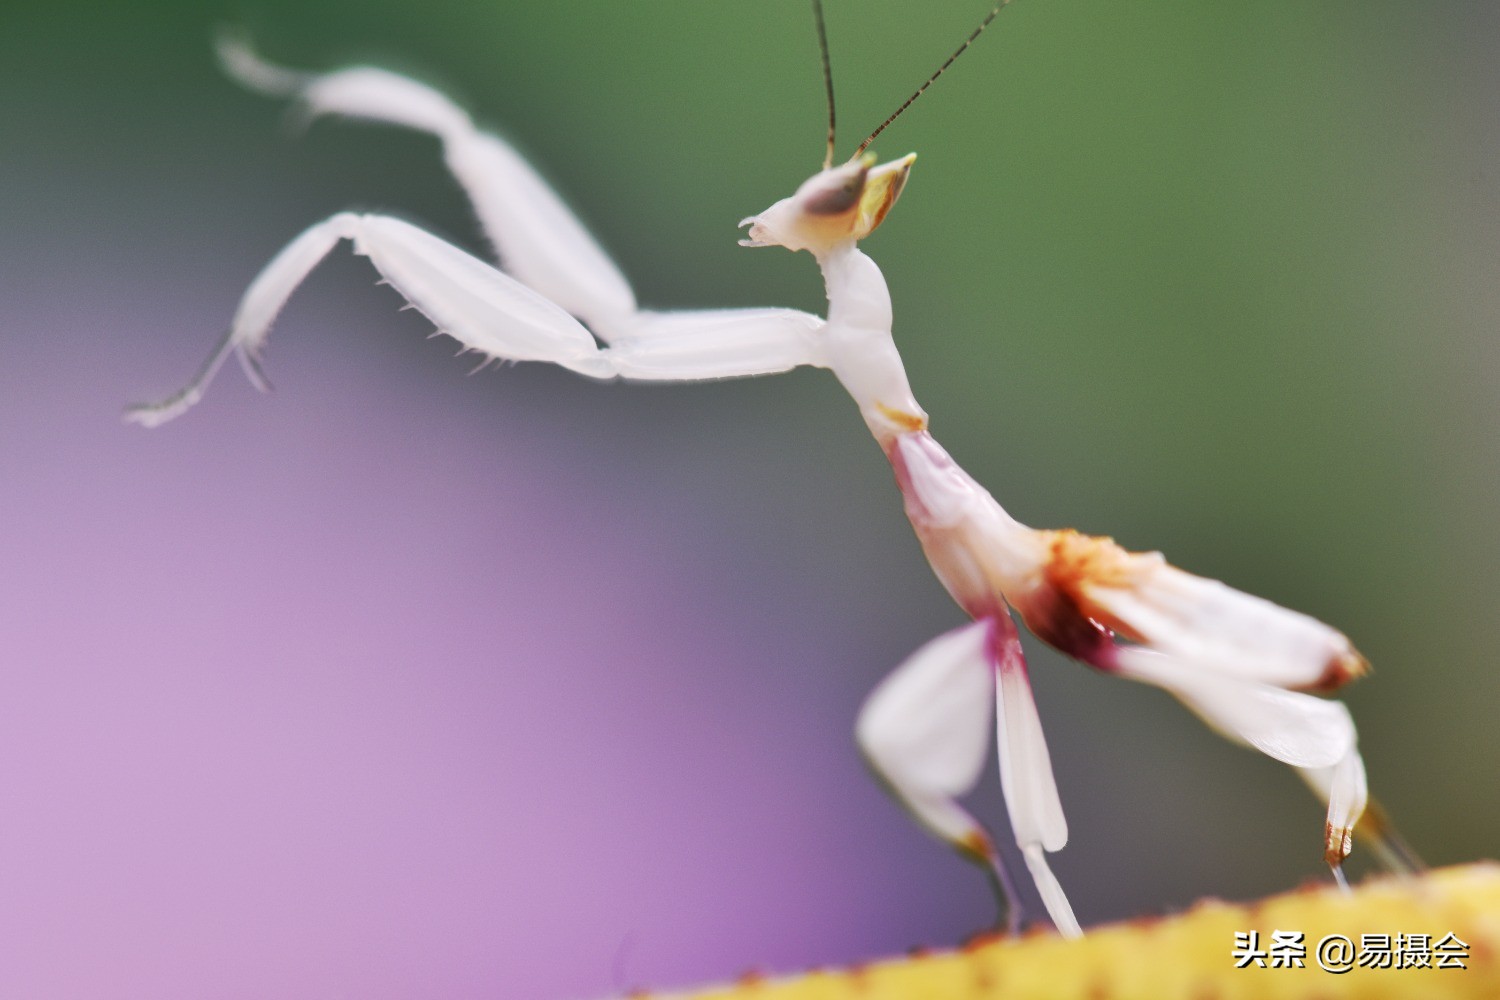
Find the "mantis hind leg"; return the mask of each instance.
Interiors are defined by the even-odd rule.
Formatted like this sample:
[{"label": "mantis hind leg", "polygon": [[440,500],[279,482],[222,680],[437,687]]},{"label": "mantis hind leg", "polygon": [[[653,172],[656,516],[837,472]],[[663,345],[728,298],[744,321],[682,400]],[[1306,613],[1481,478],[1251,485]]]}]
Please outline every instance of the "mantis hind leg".
[{"label": "mantis hind leg", "polygon": [[916,651],[870,695],[861,711],[856,735],[868,761],[905,808],[928,830],[989,871],[1011,933],[1019,931],[1023,914],[1018,894],[988,831],[955,800],[972,789],[981,774],[992,731],[997,728],[1002,784],[1015,838],[1051,919],[1063,935],[1075,937],[1082,933],[1064,893],[1045,860],[1045,852],[1061,849],[1067,833],[1013,623],[1003,612],[946,633]]}]

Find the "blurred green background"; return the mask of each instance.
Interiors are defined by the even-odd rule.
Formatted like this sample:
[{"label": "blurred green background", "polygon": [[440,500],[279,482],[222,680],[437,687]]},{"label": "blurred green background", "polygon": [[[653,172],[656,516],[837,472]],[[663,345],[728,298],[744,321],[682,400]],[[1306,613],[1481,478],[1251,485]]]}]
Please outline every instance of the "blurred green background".
[{"label": "blurred green background", "polygon": [[[891,282],[897,334],[917,394],[951,453],[1016,516],[1035,526],[1077,526],[1308,613],[1347,631],[1377,671],[1348,692],[1374,788],[1419,853],[1438,864],[1494,855],[1499,801],[1495,669],[1500,318],[1500,7],[1489,3],[1019,1],[946,78],[880,139],[885,157],[916,150],[920,157],[899,206],[866,246]],[[1,437],[8,477],[49,453],[48,425],[25,417],[87,372],[102,435],[116,406],[174,388],[206,351],[248,278],[302,226],[346,207],[390,209],[471,247],[483,247],[427,137],[326,122],[291,140],[284,108],[236,89],[214,67],[211,32],[222,23],[245,26],[267,56],[294,66],[327,67],[365,59],[437,82],[500,129],[566,194],[653,307],[775,304],[822,311],[821,284],[811,260],[736,247],[734,222],[787,193],[820,164],[824,112],[811,17],[803,0],[11,5],[0,16],[0,392],[12,399]],[[293,304],[268,361],[279,399],[254,400],[229,372],[204,407],[275,404],[340,387],[340,368],[298,367],[297,335],[317,338],[342,366],[410,382],[424,395],[521,398],[579,445],[555,458],[583,475],[650,477],[667,511],[688,511],[763,555],[752,572],[705,545],[703,558],[752,588],[806,587],[809,619],[831,647],[846,638],[865,663],[836,682],[845,714],[828,716],[830,730],[848,731],[860,694],[924,640],[959,617],[930,576],[901,513],[888,472],[841,391],[824,373],[688,388],[602,388],[525,368],[465,382],[442,348],[402,354],[422,329],[369,287],[370,274],[346,255],[321,271]],[[1032,663],[1073,839],[1055,867],[1088,920],[1181,906],[1201,895],[1253,896],[1317,875],[1321,817],[1295,776],[1208,733],[1161,693],[1096,677],[1040,648]],[[827,0],[844,153],[946,56],[988,7],[986,3]],[[874,870],[890,907],[940,906],[970,874],[952,862],[952,883]],[[931,944],[985,917],[981,884],[950,921],[902,927]],[[120,325],[103,328],[83,303],[116,303]],[[979,807],[1002,824],[988,783]]]}]

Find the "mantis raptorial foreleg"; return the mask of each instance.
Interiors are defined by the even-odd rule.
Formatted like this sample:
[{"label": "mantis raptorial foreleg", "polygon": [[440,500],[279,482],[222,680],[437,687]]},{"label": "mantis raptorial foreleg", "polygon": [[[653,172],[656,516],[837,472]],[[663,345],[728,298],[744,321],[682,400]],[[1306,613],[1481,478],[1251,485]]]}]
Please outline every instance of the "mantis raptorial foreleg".
[{"label": "mantis raptorial foreleg", "polygon": [[636,311],[635,295],[616,265],[553,190],[515,150],[497,136],[477,129],[469,115],[444,95],[419,82],[380,69],[359,67],[322,74],[295,72],[262,61],[238,35],[224,35],[219,41],[218,51],[224,67],[242,84],[265,95],[296,99],[309,117],[333,114],[391,124],[430,133],[442,139],[445,161],[470,199],[479,222],[499,256],[503,269],[587,324],[602,340],[609,341]]},{"label": "mantis raptorial foreleg", "polygon": [[342,239],[353,241],[356,251],[369,257],[383,278],[415,307],[466,348],[494,358],[550,361],[590,375],[600,352],[586,328],[555,304],[479,259],[401,220],[381,215],[340,213],[307,229],[281,251],[249,286],[232,321],[230,333],[198,378],[168,401],[132,408],[129,416],[150,427],[175,417],[196,402],[225,355],[233,349],[246,363],[247,371],[259,372],[259,355],[274,319],[294,290]]},{"label": "mantis raptorial foreleg", "polygon": [[255,90],[300,99],[311,114],[335,113],[410,127],[441,137],[449,166],[469,196],[482,225],[503,260],[503,271],[408,223],[382,215],[341,213],[307,229],[277,254],[245,292],[228,334],[191,383],[164,401],[130,408],[128,418],[150,427],[170,420],[195,404],[228,355],[235,352],[257,388],[268,388],[258,360],[272,323],[294,290],[339,241],[348,238],[406,300],[467,349],[498,360],[552,362],[589,377],[676,381],[745,377],[782,372],[801,365],[826,365],[818,338],[824,320],[799,310],[772,308],[638,312],[630,287],[608,256],[537,173],[503,140],[475,128],[468,115],[441,94],[417,82],[381,70],[358,68],[321,75],[298,73],[265,63],[237,38],[220,42],[222,61],[234,76]]},{"label": "mantis raptorial foreleg", "polygon": [[351,240],[357,253],[368,256],[382,278],[445,333],[469,350],[495,360],[552,362],[584,375],[670,381],[752,376],[818,363],[816,335],[824,324],[819,318],[790,309],[750,309],[634,314],[634,333],[601,350],[587,328],[552,301],[487,263],[407,222],[384,215],[340,213],[306,230],[278,253],[248,288],[236,312],[229,333],[201,371],[186,387],[164,401],[130,408],[129,418],[150,427],[178,416],[199,400],[206,386],[231,351],[237,354],[257,387],[267,387],[258,359],[274,320],[294,290],[341,240]]}]

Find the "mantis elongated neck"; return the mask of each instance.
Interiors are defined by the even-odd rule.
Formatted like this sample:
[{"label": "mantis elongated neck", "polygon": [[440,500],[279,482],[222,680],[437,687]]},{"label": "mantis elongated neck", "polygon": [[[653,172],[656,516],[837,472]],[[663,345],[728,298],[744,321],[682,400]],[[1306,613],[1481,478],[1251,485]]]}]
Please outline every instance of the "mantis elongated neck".
[{"label": "mantis elongated neck", "polygon": [[914,398],[892,334],[892,310],[887,286],[877,265],[849,241],[818,257],[830,298],[826,336],[827,364],[858,404],[867,425],[891,463],[909,518],[937,576],[961,607],[976,618],[1001,615],[1005,606],[1001,594],[1006,584],[1021,584],[1007,576],[1006,566],[1033,566],[1031,531],[1018,523],[948,455],[928,431],[928,416]]},{"label": "mantis elongated neck", "polygon": [[892,335],[892,307],[888,289],[878,266],[851,241],[838,245],[817,257],[824,276],[829,305],[825,336],[828,365],[858,405],[864,420],[879,444],[887,453],[898,436],[926,429],[928,416],[915,399]]}]

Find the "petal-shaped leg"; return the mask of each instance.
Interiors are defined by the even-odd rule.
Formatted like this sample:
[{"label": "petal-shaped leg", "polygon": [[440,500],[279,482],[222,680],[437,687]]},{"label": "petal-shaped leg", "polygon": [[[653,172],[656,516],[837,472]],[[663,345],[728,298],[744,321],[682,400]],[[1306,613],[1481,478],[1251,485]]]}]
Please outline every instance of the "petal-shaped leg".
[{"label": "petal-shaped leg", "polygon": [[416,81],[379,69],[359,67],[323,74],[299,73],[264,62],[237,36],[222,37],[218,53],[227,72],[246,87],[275,97],[292,97],[301,101],[311,115],[334,114],[388,123],[434,134],[442,140],[448,166],[469,197],[488,238],[492,241],[506,271],[568,312],[585,320],[605,340],[626,327],[636,307],[633,293],[618,268],[558,196],[513,148],[496,136],[476,129],[468,114],[442,94]]},{"label": "petal-shaped leg", "polygon": [[258,356],[275,318],[293,291],[342,238],[352,240],[358,253],[366,254],[387,282],[446,333],[471,350],[502,359],[550,361],[587,374],[598,373],[600,352],[591,334],[566,311],[494,267],[408,223],[387,216],[341,213],[309,228],[284,248],[249,286],[234,317],[229,334],[196,377],[182,390],[165,401],[130,408],[126,418],[151,427],[178,416],[196,402],[230,350],[238,353],[260,386]]},{"label": "petal-shaped leg", "polygon": [[[1371,826],[1360,822],[1368,801],[1365,772],[1352,719],[1344,704],[1233,677],[1213,674],[1202,667],[1135,646],[1117,648],[1113,667],[1126,677],[1166,688],[1223,735],[1293,766],[1329,807],[1325,829],[1325,859],[1342,885],[1342,862],[1351,852],[1353,831]],[[1409,869],[1403,860],[1404,847],[1392,832],[1379,831],[1371,837],[1384,861],[1395,870]]]},{"label": "petal-shaped leg", "polygon": [[1355,731],[1351,717],[1342,703],[1226,675],[1216,674],[1203,665],[1185,662],[1138,646],[1122,646],[1115,649],[1112,662],[1104,668],[1132,679],[1167,689],[1221,734],[1297,768],[1329,768],[1343,759],[1354,747]]},{"label": "petal-shaped leg", "polygon": [[1362,760],[1356,748],[1352,748],[1338,763],[1328,767],[1299,769],[1299,773],[1327,805],[1324,858],[1339,885],[1348,892],[1348,887],[1341,865],[1351,852],[1354,827],[1365,809],[1368,799],[1366,775]]},{"label": "petal-shaped leg", "polygon": [[989,654],[992,625],[980,620],[939,636],[916,651],[872,692],[862,707],[856,729],[857,740],[869,764],[903,806],[929,831],[990,871],[1002,896],[1010,931],[1019,931],[1021,910],[1015,889],[986,828],[954,800],[972,789],[980,776],[988,746],[995,674]]},{"label": "petal-shaped leg", "polygon": [[871,764],[905,806],[928,829],[992,871],[1005,903],[1011,931],[1019,929],[1021,913],[1017,895],[988,833],[954,798],[971,790],[982,769],[990,721],[989,699],[996,699],[1002,785],[1016,839],[1051,918],[1061,933],[1072,937],[1082,934],[1067,899],[1045,860],[1044,851],[1060,849],[1066,842],[1067,833],[1015,626],[1004,612],[944,634],[918,650],[875,690],[862,709],[858,727],[859,742]]},{"label": "petal-shaped leg", "polygon": [[1164,562],[1159,553],[1126,553],[1108,540],[1081,538],[1080,553],[1092,547],[1101,561],[1109,560],[1117,571],[1113,581],[1088,582],[1082,588],[1089,599],[1142,643],[1186,662],[1212,664],[1217,673],[1285,688],[1331,690],[1368,671],[1368,664],[1343,634],[1315,619],[1229,587],[1222,582],[1190,574]]},{"label": "petal-shaped leg", "polygon": [[1051,918],[1061,934],[1070,938],[1083,934],[1065,894],[1046,861],[1045,852],[1056,852],[1066,845],[1068,833],[1032,692],[1019,636],[1010,615],[1003,613],[992,620],[989,654],[999,679],[996,688],[999,760],[1002,786],[1015,837]]},{"label": "petal-shaped leg", "polygon": [[1380,862],[1387,870],[1400,874],[1415,874],[1426,867],[1399,835],[1378,803],[1368,797],[1364,766],[1356,748],[1347,757],[1332,767],[1298,769],[1299,774],[1328,808],[1325,842],[1325,859],[1336,872],[1350,852],[1355,835],[1370,847]]}]

